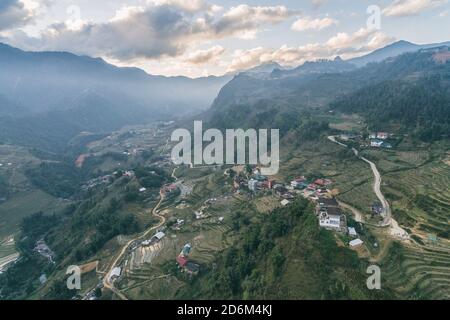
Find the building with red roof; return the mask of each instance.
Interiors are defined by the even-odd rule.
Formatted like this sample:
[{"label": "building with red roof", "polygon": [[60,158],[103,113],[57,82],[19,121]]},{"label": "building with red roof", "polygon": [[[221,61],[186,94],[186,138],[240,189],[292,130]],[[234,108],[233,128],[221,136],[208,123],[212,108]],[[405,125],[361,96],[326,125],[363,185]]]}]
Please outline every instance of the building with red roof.
[{"label": "building with red roof", "polygon": [[180,256],[177,257],[177,263],[178,263],[180,267],[185,267],[188,262],[188,259],[185,257],[180,255]]}]

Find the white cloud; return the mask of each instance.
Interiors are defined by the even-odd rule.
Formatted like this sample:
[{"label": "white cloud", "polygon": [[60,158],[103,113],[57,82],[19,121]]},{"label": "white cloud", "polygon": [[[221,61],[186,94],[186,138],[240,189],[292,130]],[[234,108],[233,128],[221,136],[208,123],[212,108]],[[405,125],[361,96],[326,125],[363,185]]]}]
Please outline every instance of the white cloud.
[{"label": "white cloud", "polygon": [[294,22],[291,28],[295,31],[320,30],[330,27],[330,26],[338,24],[338,21],[332,18],[326,17],[321,19],[319,18],[314,19],[310,17],[304,17],[306,18],[301,18]]},{"label": "white cloud", "polygon": [[383,14],[386,16],[391,16],[395,17],[416,15],[427,9],[433,8],[448,3],[448,0],[396,0],[391,4],[385,8],[384,7]]},{"label": "white cloud", "polygon": [[220,56],[225,52],[225,48],[221,46],[215,46],[205,50],[198,50],[189,54],[188,54],[187,58],[184,59],[184,61],[191,64],[198,65],[209,63],[211,63],[217,61]]},{"label": "white cloud", "polygon": [[166,56],[182,56],[188,49],[209,41],[233,37],[247,38],[254,37],[261,27],[279,23],[299,13],[282,6],[253,7],[246,5],[241,5],[225,10],[218,6],[208,4],[201,0],[153,0],[148,2],[143,6],[128,6],[118,10],[113,18],[108,21],[101,23],[78,20],[56,23],[47,27],[38,38],[25,39],[22,34],[20,38],[12,39],[12,43],[27,49],[48,50],[66,50],[81,54],[86,54],[122,60],[128,60],[140,58],[157,59]]},{"label": "white cloud", "polygon": [[297,47],[290,47],[285,45],[277,49],[272,49],[260,47],[247,50],[235,50],[232,61],[228,69],[229,72],[248,69],[269,62],[276,62],[282,65],[289,66],[296,66],[308,61],[320,59],[331,59],[339,55],[346,59],[367,53],[391,43],[394,39],[378,31],[364,29],[360,29],[352,34],[340,33],[332,37],[323,43],[312,43]]}]

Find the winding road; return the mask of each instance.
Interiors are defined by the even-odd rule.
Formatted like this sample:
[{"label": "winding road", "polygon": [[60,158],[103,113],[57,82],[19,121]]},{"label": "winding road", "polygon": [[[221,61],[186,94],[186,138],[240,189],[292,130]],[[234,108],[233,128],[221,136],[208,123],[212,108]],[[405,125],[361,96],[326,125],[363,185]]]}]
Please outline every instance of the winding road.
[{"label": "winding road", "polygon": [[[160,207],[164,200],[164,195],[160,192],[160,199],[156,206],[152,210],[151,214],[159,219],[160,221],[157,226],[152,227],[147,230],[140,236],[127,242],[122,249],[119,254],[111,265],[108,272],[106,274],[103,279],[104,288],[110,289],[113,292],[122,300],[128,300],[128,298],[114,286],[114,281],[111,281],[110,277],[113,270],[117,265],[118,263],[123,257],[127,253],[129,246],[134,242],[146,238],[152,232],[158,229],[166,223],[166,218],[158,213]],[[178,179],[175,174],[177,169],[178,168],[174,168],[172,172],[171,177],[177,181]]]},{"label": "winding road", "polygon": [[[383,207],[383,212],[384,220],[378,225],[381,227],[390,227],[390,234],[393,236],[398,237],[402,239],[408,239],[409,237],[408,233],[400,227],[396,221],[392,217],[392,211],[389,203],[383,194],[381,190],[382,177],[377,167],[374,163],[367,159],[359,155],[359,151],[353,147],[352,150],[354,152],[355,156],[369,164],[374,175],[374,179],[373,190]],[[348,145],[337,141],[335,136],[329,136],[328,139],[333,142],[341,146],[348,148]]]}]

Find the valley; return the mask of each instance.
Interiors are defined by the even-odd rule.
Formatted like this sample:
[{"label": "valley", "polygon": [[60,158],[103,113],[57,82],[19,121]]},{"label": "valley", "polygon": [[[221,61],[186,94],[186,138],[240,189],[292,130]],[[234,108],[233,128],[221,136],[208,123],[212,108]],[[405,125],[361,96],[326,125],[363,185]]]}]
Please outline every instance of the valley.
[{"label": "valley", "polygon": [[[75,108],[59,111],[49,110],[25,118],[21,115],[10,123],[0,147],[0,299],[78,299],[82,300],[209,299],[370,299],[450,299],[450,234],[450,146],[448,137],[449,67],[439,59],[448,48],[425,49],[358,68],[340,59],[310,63],[291,70],[271,68],[240,73],[222,87],[210,110],[197,114],[207,128],[278,128],[280,132],[280,171],[272,176],[265,176],[260,165],[193,165],[173,164],[171,135],[177,128],[191,126],[193,118],[177,115],[177,111],[147,117],[151,109],[134,106],[128,114],[111,101],[107,91],[85,93]],[[381,268],[382,290],[369,290],[366,285],[367,267],[374,264]],[[67,268],[74,265],[82,267],[81,289],[73,291],[66,287]],[[114,70],[113,75],[124,73],[132,83],[152,79],[134,70]],[[37,134],[18,139],[14,132],[22,122],[33,123],[28,129]],[[58,134],[47,130],[46,121],[55,122],[66,129]],[[88,60],[109,76],[110,72],[94,61]],[[119,100],[128,106],[131,100]]]}]

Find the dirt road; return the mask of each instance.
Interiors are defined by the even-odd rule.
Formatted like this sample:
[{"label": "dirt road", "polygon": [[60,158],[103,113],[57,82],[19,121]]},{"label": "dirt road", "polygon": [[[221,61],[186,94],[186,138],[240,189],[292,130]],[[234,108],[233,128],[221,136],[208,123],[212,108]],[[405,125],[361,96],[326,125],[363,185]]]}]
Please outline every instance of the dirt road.
[{"label": "dirt road", "polygon": [[121,259],[127,252],[129,247],[134,241],[142,239],[147,237],[154,230],[158,229],[166,223],[166,218],[163,216],[158,214],[158,210],[165,198],[160,193],[160,199],[157,205],[152,209],[152,214],[160,220],[159,224],[147,230],[140,236],[136,238],[129,241],[122,249],[119,254],[111,265],[109,270],[103,278],[103,282],[104,288],[110,289],[112,291],[122,300],[128,300],[126,296],[117,289],[114,285],[114,281],[111,281],[110,277],[113,270]]},{"label": "dirt road", "polygon": [[[390,234],[393,236],[398,237],[402,239],[408,239],[409,237],[408,233],[400,227],[396,221],[392,217],[392,211],[389,203],[382,193],[381,188],[382,178],[380,173],[377,167],[374,163],[367,159],[359,155],[359,151],[352,147],[352,150],[357,157],[370,165],[372,171],[374,176],[373,190],[382,205],[383,209],[384,221],[378,226],[383,227],[390,227]],[[336,140],[336,136],[329,136],[328,139],[333,142],[341,146],[349,148],[348,146]]]}]

